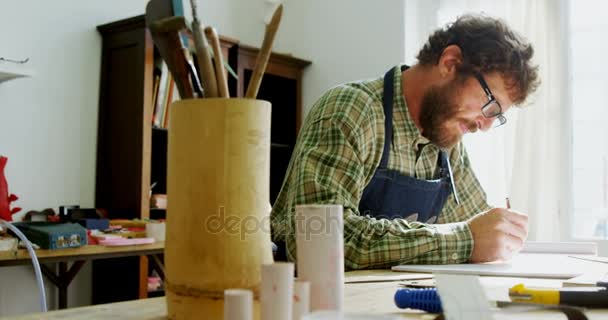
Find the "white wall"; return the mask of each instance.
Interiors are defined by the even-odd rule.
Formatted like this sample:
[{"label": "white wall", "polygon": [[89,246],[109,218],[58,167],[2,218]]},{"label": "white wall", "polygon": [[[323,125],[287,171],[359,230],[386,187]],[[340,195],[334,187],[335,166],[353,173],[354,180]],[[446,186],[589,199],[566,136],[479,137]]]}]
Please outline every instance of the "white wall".
[{"label": "white wall", "polygon": [[[104,2],[87,2],[60,0],[49,1],[33,0],[16,1],[2,0],[0,4],[0,56],[16,59],[30,58],[29,66],[36,74],[33,78],[16,80],[0,84],[0,153],[8,157],[7,175],[10,190],[22,198],[16,203],[26,210],[56,207],[61,204],[78,203],[84,206],[92,206],[94,202],[94,190],[97,113],[101,42],[95,26],[109,21],[142,13],[145,1],[115,1],[111,6]],[[0,315],[38,311],[37,292],[31,267],[0,268]],[[90,265],[80,273],[71,289],[71,305],[90,302]],[[49,298],[54,303],[55,295],[50,293]]]},{"label": "white wall", "polygon": [[[0,0],[0,56],[13,59],[30,58],[29,67],[35,71],[35,77],[0,83],[0,154],[8,156],[7,175],[10,191],[22,197],[17,204],[27,210],[57,207],[62,204],[79,204],[83,206],[94,206],[95,162],[101,41],[95,26],[144,13],[146,0],[83,1],[71,0]],[[286,2],[282,23],[276,41],[275,50],[313,61],[305,73],[303,100],[306,111],[326,89],[341,82],[379,76],[389,67],[404,60],[404,0],[371,1],[365,0],[292,0]],[[264,27],[263,20],[274,7],[264,0],[199,0],[199,15],[204,23],[216,26],[221,34],[236,38],[247,44],[258,46],[262,43]],[[0,268],[0,316],[38,311],[37,292],[31,267]],[[70,288],[70,307],[90,303],[90,265],[87,264]],[[50,292],[51,307],[55,305],[56,294]],[[190,15],[189,0],[185,0],[186,16]]]},{"label": "white wall", "polygon": [[[308,0],[304,1],[286,0],[283,19],[277,37],[275,51],[291,53],[295,56],[312,61],[311,65],[306,69],[303,84],[303,104],[305,114],[318,98],[330,87],[348,81],[379,77],[392,66],[404,61],[404,0],[371,1],[367,0]],[[266,9],[257,20],[253,21],[242,18],[243,24],[239,25],[242,41],[259,47],[263,35],[261,28],[262,20],[272,8],[266,4],[258,6]],[[263,0],[254,0],[253,2],[263,3]],[[245,30],[257,30],[247,34]]]},{"label": "white wall", "polygon": [[405,20],[405,62],[412,65],[416,62],[415,58],[422,47],[426,42],[429,35],[433,33],[437,28],[437,11],[440,6],[440,0],[427,0],[423,1],[417,0],[405,0],[405,12],[407,13],[407,17]]}]

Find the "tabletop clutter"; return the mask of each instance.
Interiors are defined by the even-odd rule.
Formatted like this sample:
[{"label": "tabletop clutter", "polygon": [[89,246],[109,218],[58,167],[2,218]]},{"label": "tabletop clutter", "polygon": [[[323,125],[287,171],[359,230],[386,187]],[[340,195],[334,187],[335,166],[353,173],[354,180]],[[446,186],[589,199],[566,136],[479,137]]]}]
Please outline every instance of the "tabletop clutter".
[{"label": "tabletop clutter", "polygon": [[[48,208],[41,211],[32,210],[27,212],[21,222],[13,222],[13,225],[23,232],[35,248],[55,250],[53,249],[77,248],[88,244],[93,245],[116,246],[144,244],[164,241],[165,224],[163,220],[139,219],[132,220],[120,219],[107,219],[105,210],[90,208],[81,208],[77,206],[61,206],[58,214],[52,209]],[[17,238],[10,232],[0,235],[0,251],[9,251],[16,250],[18,246]]]},{"label": "tabletop clutter", "polygon": [[[250,289],[234,288],[224,290],[224,320],[241,320],[260,319],[277,320],[292,319],[296,320],[305,319],[308,314],[314,311],[339,311],[343,310],[344,284],[344,263],[342,234],[343,228],[343,223],[342,219],[343,209],[341,205],[304,205],[296,207],[296,215],[306,223],[299,224],[297,232],[298,258],[298,279],[294,278],[294,263],[278,262],[261,265],[261,283],[259,288]],[[253,300],[259,290],[260,314],[255,313]],[[328,228],[311,228],[307,222],[313,220]]]}]

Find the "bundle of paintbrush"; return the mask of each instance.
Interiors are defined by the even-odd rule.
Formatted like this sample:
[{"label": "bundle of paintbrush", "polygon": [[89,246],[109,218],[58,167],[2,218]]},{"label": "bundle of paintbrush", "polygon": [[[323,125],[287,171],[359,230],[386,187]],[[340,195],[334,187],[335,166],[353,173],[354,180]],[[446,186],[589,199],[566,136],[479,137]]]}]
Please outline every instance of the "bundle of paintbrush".
[{"label": "bundle of paintbrush", "polygon": [[[196,0],[191,0],[192,20],[190,27],[183,16],[175,15],[171,0],[150,0],[146,9],[146,21],[154,42],[173,77],[180,95],[181,99],[218,97],[229,98],[229,93],[224,60],[217,31],[211,26],[205,27],[198,17]],[[271,20],[266,27],[263,43],[258,55],[253,73],[245,94],[246,98],[255,99],[257,95],[271,52],[272,45],[281,19],[283,6],[279,5],[275,11]],[[195,66],[189,46],[189,33],[192,37],[198,70]]]}]

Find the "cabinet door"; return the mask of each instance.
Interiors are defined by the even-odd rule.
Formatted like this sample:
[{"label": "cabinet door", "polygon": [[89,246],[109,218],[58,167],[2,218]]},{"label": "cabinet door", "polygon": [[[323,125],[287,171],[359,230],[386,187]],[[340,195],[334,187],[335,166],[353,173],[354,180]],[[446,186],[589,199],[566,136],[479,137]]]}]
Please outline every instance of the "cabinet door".
[{"label": "cabinet door", "polygon": [[149,188],[151,124],[152,74],[151,64],[153,57],[152,43],[144,24],[134,22],[129,25],[103,26],[99,27],[103,38],[102,47],[102,65],[100,87],[98,131],[98,141],[95,204],[97,208],[107,209],[111,218],[124,218],[128,219],[146,217],[149,207],[147,197]]},{"label": "cabinet door", "polygon": [[[145,20],[143,15],[97,27],[102,37],[102,59],[100,87],[95,207],[107,210],[109,218],[131,219],[149,217],[150,157],[151,143],[153,43],[145,25]],[[132,257],[93,261],[92,299],[94,304],[131,300],[147,296],[147,257]]]}]

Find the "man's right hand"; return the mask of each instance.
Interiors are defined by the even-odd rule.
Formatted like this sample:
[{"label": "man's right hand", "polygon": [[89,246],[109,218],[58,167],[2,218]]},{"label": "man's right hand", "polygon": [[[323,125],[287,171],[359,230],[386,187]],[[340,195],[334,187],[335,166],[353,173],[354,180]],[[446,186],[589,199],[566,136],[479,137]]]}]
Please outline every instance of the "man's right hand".
[{"label": "man's right hand", "polygon": [[528,216],[524,214],[508,209],[500,208],[495,208],[490,210],[476,215],[467,221],[473,236],[474,242],[474,246],[470,260],[471,262],[476,263],[487,262],[499,260],[509,260],[513,254],[521,249],[528,233]]}]

